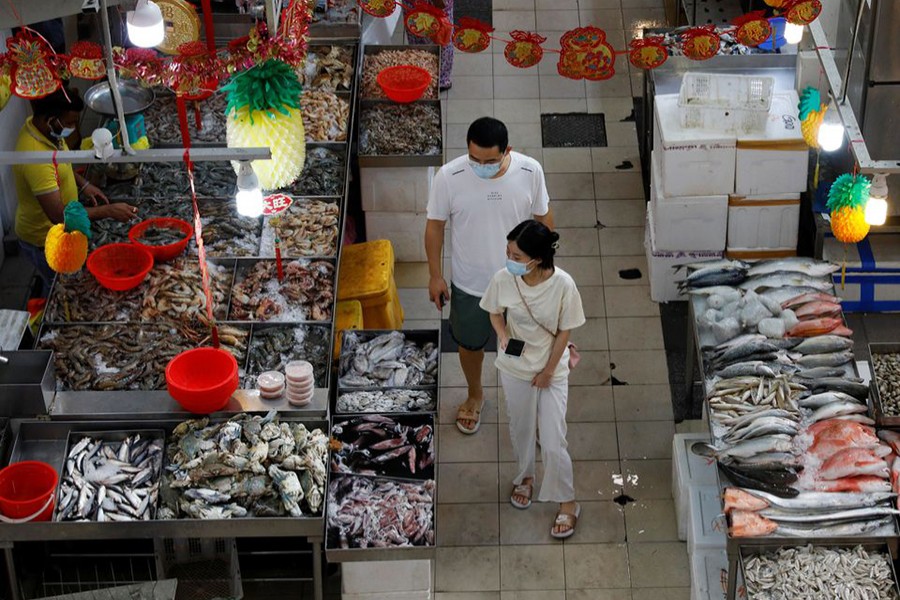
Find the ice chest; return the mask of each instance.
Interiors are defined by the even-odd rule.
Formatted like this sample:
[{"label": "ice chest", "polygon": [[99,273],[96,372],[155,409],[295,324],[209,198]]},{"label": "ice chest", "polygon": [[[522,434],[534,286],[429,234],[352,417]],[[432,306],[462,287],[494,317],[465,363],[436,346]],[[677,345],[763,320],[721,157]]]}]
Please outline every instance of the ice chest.
[{"label": "ice chest", "polygon": [[654,152],[651,174],[651,199],[655,220],[654,238],[658,248],[664,250],[675,249],[697,251],[720,251],[725,249],[728,213],[728,195],[674,197],[665,195],[656,152]]},{"label": "ice chest", "polygon": [[337,301],[358,300],[362,307],[365,327],[369,329],[401,329],[403,324],[403,312],[393,274],[394,268],[394,254],[390,240],[377,240],[358,244],[347,245],[342,248],[337,296]]},{"label": "ice chest", "polygon": [[336,303],[335,316],[334,321],[335,325],[336,335],[333,353],[333,359],[338,359],[342,341],[342,336],[343,330],[352,329],[364,329],[363,309],[361,303],[357,300],[344,300]]},{"label": "ice chest", "polygon": [[654,151],[658,156],[662,189],[668,197],[724,195],[735,193],[735,163],[737,139],[734,135],[707,131],[700,129],[685,129],[681,127],[677,94],[656,96],[654,100]]},{"label": "ice chest", "polygon": [[678,290],[677,282],[684,278],[685,274],[683,270],[676,274],[674,266],[685,263],[723,258],[724,251],[661,250],[657,245],[653,233],[655,227],[654,223],[653,206],[651,202],[648,206],[644,244],[650,282],[651,299],[655,302],[668,302],[686,299]]},{"label": "ice chest", "polygon": [[713,486],[691,486],[689,495],[690,519],[688,530],[688,554],[692,555],[700,551],[722,549],[726,548],[726,527],[722,507],[721,493],[717,484]]},{"label": "ice chest", "polygon": [[692,600],[725,600],[728,570],[728,558],[725,549],[705,550],[696,552],[690,557],[691,577],[691,594]]},{"label": "ice chest", "polygon": [[806,191],[809,161],[809,148],[802,136],[798,110],[799,98],[795,91],[777,92],[773,97],[764,133],[737,137],[736,149],[735,186],[734,194],[741,196],[754,196],[772,194],[800,193]]},{"label": "ice chest", "polygon": [[833,274],[836,293],[843,299],[842,307],[845,312],[900,312],[900,248],[896,243],[896,235],[871,233],[863,240],[856,244],[844,244],[837,241],[829,231],[824,238],[823,259],[839,264],[843,263],[846,257],[846,275],[842,287],[840,270]]},{"label": "ice chest", "polygon": [[672,484],[672,496],[674,501],[676,513],[676,522],[679,540],[686,541],[689,516],[689,499],[691,486],[713,486],[717,485],[716,463],[707,458],[696,455],[690,449],[691,445],[697,442],[709,442],[710,438],[709,434],[701,433],[697,434],[677,434],[673,437]]},{"label": "ice chest", "polygon": [[730,196],[728,200],[728,222],[727,249],[729,253],[759,250],[786,250],[795,253],[797,248],[800,211],[800,193],[754,196]]}]

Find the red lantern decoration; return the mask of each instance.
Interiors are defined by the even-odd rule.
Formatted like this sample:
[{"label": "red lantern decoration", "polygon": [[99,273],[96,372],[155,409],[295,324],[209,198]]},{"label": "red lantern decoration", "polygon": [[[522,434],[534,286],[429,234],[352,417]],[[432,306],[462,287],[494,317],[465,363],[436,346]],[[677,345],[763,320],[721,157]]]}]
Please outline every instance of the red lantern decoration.
[{"label": "red lantern decoration", "polygon": [[491,39],[489,34],[494,31],[494,28],[480,20],[469,17],[461,17],[454,32],[452,40],[455,48],[461,51],[471,53],[476,53],[486,50],[490,45]]},{"label": "red lantern decoration", "polygon": [[820,0],[795,0],[786,5],[785,17],[787,22],[798,25],[808,25],[817,19],[822,10],[822,5]]},{"label": "red lantern decoration", "polygon": [[438,8],[421,0],[416,0],[412,10],[407,15],[405,21],[405,27],[410,34],[416,37],[427,38],[439,45],[445,45],[450,42],[452,27],[444,12]]},{"label": "red lantern decoration", "polygon": [[583,79],[598,81],[611,78],[615,73],[615,50],[606,41],[606,35],[604,31],[591,25],[566,32],[560,39],[561,50],[557,70],[561,76],[576,80]]},{"label": "red lantern decoration", "polygon": [[519,68],[529,68],[539,63],[543,56],[543,48],[539,45],[546,41],[546,38],[538,34],[516,30],[511,32],[510,35],[514,40],[508,42],[504,50],[504,55],[507,61],[512,65]]},{"label": "red lantern decoration", "polygon": [[733,24],[737,26],[735,37],[739,44],[751,47],[757,47],[770,37],[772,33],[772,29],[769,22],[765,17],[765,11],[755,11],[734,19]]},{"label": "red lantern decoration", "polygon": [[364,12],[378,18],[385,18],[392,15],[397,5],[396,0],[358,0],[358,4]]},{"label": "red lantern decoration", "polygon": [[73,76],[89,80],[97,80],[105,77],[105,68],[102,47],[98,44],[88,41],[79,41],[73,45],[68,64],[69,71]]},{"label": "red lantern decoration", "polygon": [[219,66],[217,58],[209,53],[205,43],[198,41],[184,43],[178,47],[178,55],[172,60],[175,67],[175,79],[173,89],[186,100],[195,101],[204,100],[212,95],[218,87],[219,77]]},{"label": "red lantern decoration", "polygon": [[635,67],[648,70],[661,66],[668,59],[668,52],[664,44],[662,36],[652,36],[641,39],[633,39],[630,44],[629,60]]},{"label": "red lantern decoration", "polygon": [[7,59],[11,61],[12,67],[10,75],[12,92],[19,97],[27,99],[35,99],[44,97],[58,90],[62,85],[61,80],[51,67],[51,62],[49,58],[54,52],[44,41],[25,30],[6,40],[9,53]]},{"label": "red lantern decoration", "polygon": [[682,34],[682,49],[685,56],[693,60],[706,60],[715,56],[718,52],[720,44],[720,38],[715,29],[715,25],[692,28]]}]

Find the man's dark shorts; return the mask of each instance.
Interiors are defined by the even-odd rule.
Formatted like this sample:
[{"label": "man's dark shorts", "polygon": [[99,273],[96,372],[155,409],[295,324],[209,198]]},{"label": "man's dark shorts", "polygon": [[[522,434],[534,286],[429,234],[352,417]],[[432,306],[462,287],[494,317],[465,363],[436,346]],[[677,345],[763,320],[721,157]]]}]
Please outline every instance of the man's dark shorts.
[{"label": "man's dark shorts", "polygon": [[451,283],[450,312],[449,320],[451,336],[460,347],[472,351],[477,351],[483,349],[489,340],[492,329],[489,313],[483,310],[479,305],[481,298],[467,293],[459,289]]}]

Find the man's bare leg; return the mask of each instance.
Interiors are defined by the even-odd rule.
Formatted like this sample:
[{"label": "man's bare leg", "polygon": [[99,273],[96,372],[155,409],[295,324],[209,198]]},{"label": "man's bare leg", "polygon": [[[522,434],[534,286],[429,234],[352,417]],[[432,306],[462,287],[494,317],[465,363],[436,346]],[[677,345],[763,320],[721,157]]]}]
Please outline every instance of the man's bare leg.
[{"label": "man's bare leg", "polygon": [[[484,350],[473,351],[458,347],[460,362],[468,387],[468,398],[460,407],[461,410],[467,410],[474,414],[482,409],[483,399],[483,389],[481,383],[482,370],[484,358]],[[475,428],[478,418],[463,419],[457,418],[458,423],[465,429]]]}]

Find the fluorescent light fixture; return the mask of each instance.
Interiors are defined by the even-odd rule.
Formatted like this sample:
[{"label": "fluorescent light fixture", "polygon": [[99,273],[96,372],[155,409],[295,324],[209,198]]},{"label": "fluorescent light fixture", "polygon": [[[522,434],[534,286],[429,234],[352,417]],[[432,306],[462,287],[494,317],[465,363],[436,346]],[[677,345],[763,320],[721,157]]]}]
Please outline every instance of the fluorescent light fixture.
[{"label": "fluorescent light fixture", "polygon": [[804,26],[788,22],[786,23],[783,36],[787,44],[791,44],[792,45],[797,44],[802,40],[804,32]]},{"label": "fluorescent light fixture", "polygon": [[263,196],[259,184],[258,178],[253,169],[250,161],[241,161],[237,178],[237,184],[236,203],[238,213],[244,216],[251,217],[257,217],[261,215],[263,211]]},{"label": "fluorescent light fixture", "polygon": [[887,198],[888,194],[888,188],[885,174],[877,174],[873,177],[873,181],[870,190],[870,197],[865,206],[865,219],[868,224],[877,226],[883,225],[886,221],[888,206]]},{"label": "fluorescent light fixture", "polygon": [[135,46],[146,48],[153,48],[162,43],[165,36],[165,27],[161,10],[152,0],[138,0],[134,11],[129,11],[126,18],[128,38]]}]

